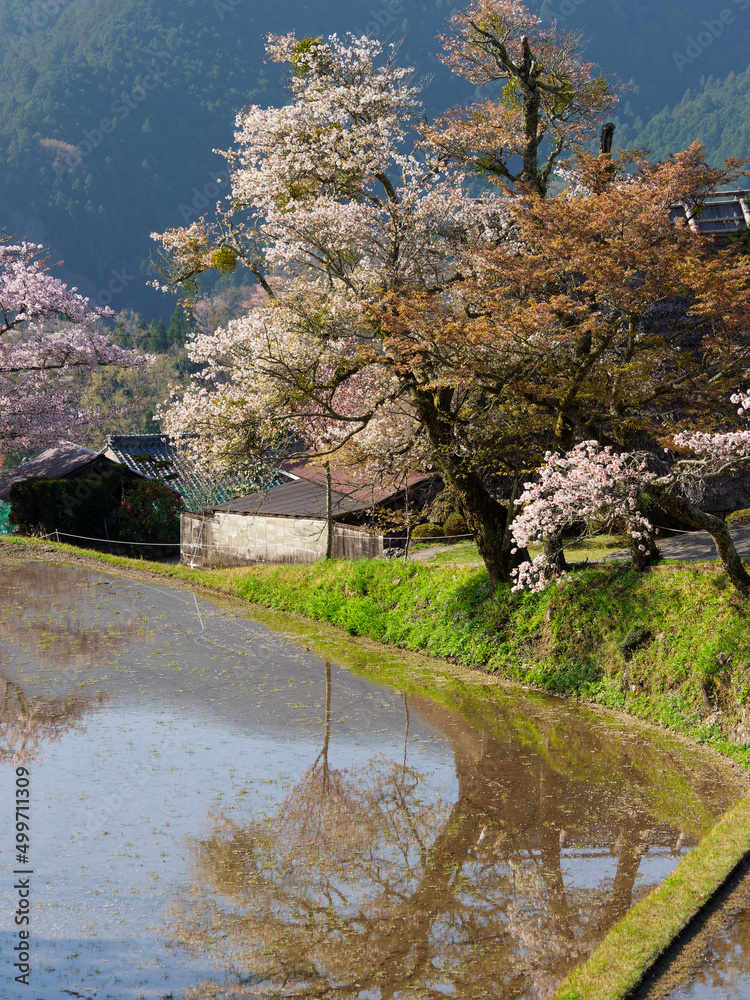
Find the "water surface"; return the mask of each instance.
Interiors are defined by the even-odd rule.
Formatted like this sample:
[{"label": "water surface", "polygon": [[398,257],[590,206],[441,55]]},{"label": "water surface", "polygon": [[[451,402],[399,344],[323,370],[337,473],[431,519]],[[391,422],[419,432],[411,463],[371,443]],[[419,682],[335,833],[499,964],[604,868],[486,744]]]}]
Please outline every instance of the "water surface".
[{"label": "water surface", "polygon": [[12,899],[12,797],[15,765],[28,766],[33,790],[31,989],[13,983],[11,950],[17,942],[11,907],[0,912],[0,997],[68,998],[72,995],[107,1000],[267,997],[418,998],[546,997],[575,963],[586,957],[631,904],[660,882],[721,813],[746,792],[746,783],[715,758],[687,745],[560,701],[495,690],[478,696],[458,682],[442,685],[439,703],[413,691],[391,690],[316,654],[312,624],[305,639],[292,641],[261,622],[188,592],[65,567],[37,564],[5,568],[0,580],[0,690],[0,841],[4,847],[5,898]]}]

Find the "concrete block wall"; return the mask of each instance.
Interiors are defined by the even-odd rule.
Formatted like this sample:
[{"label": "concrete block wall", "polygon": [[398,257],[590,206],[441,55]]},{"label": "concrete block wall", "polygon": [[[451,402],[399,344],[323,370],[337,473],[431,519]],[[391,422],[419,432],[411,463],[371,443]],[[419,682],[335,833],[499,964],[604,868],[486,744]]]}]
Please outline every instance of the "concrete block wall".
[{"label": "concrete block wall", "polygon": [[[190,514],[181,514],[181,563],[201,568],[244,565],[261,562],[274,563],[310,563],[326,557],[326,521],[313,519],[256,516],[217,511],[206,517]],[[335,524],[332,551],[333,558],[369,558],[381,556],[383,552],[383,536],[369,534],[345,525]]]}]

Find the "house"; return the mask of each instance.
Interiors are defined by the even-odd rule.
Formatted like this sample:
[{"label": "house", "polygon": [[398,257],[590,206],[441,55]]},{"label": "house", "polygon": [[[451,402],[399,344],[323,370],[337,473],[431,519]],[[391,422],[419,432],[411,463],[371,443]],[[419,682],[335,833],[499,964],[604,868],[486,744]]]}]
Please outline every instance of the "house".
[{"label": "house", "polygon": [[736,190],[738,191],[718,192],[707,197],[702,205],[697,209],[690,206],[684,201],[671,206],[669,213],[670,220],[674,223],[681,221],[689,226],[692,231],[721,238],[733,235],[750,226],[750,190]]},{"label": "house", "polygon": [[[282,563],[314,562],[325,557],[328,543],[328,511],[329,497],[325,467],[309,459],[283,465],[281,470],[290,481],[217,505],[205,516],[183,513],[181,520],[181,561],[192,566],[207,567],[251,564],[259,562]],[[395,513],[403,511],[407,497],[425,502],[433,497],[441,485],[434,474],[410,474],[404,482],[386,478],[375,482],[351,469],[331,469],[330,503],[332,528],[332,557],[337,558],[370,558],[382,556],[387,549],[404,545],[406,532]]]},{"label": "house", "polygon": [[62,479],[85,478],[95,474],[102,475],[116,466],[117,462],[111,459],[104,454],[70,442],[61,442],[59,446],[47,449],[33,458],[26,461],[0,478],[0,501],[8,501],[12,484],[30,478]]},{"label": "house", "polygon": [[[102,453],[71,442],[61,442],[58,446],[49,448],[0,477],[0,534],[9,533],[13,527],[10,520],[10,494],[12,486],[27,479],[36,478],[52,480],[86,480],[96,476],[104,478],[110,473],[123,467]],[[82,490],[84,496],[87,491],[85,482],[75,489]],[[131,470],[133,478],[138,477],[138,473]],[[99,528],[93,529],[96,533],[98,538]],[[53,523],[52,528],[59,526]]]}]

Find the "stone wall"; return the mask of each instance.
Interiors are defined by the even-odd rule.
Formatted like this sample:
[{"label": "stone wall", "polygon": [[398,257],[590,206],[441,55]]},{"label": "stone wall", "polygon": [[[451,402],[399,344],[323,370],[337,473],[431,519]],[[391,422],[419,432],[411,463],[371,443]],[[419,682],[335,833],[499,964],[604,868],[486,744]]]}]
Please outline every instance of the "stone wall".
[{"label": "stone wall", "polygon": [[[205,517],[192,514],[181,514],[181,563],[201,568],[242,565],[256,563],[303,563],[314,562],[325,557],[326,547],[326,525],[325,520],[259,516],[217,511]],[[383,555],[383,536],[366,533],[350,526],[335,523],[332,553],[334,558],[371,558]]]}]

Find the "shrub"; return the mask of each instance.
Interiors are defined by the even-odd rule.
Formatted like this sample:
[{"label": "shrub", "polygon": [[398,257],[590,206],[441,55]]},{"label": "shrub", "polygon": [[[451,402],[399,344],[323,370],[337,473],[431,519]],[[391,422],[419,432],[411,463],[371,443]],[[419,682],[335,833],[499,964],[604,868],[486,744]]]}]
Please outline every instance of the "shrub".
[{"label": "shrub", "polygon": [[746,509],[741,509],[733,512],[726,517],[726,525],[750,525],[750,508]]},{"label": "shrub", "polygon": [[180,534],[180,515],[182,508],[182,499],[159,480],[144,479],[133,482],[126,491],[121,501],[118,513],[120,538],[134,541],[156,543],[178,543]]},{"label": "shrub", "polygon": [[0,501],[0,534],[10,534],[13,530],[14,526],[9,516],[10,514],[10,503],[8,502]]},{"label": "shrub", "polygon": [[55,531],[99,539],[112,535],[116,521],[111,515],[118,506],[123,493],[124,484],[132,480],[132,473],[126,469],[112,469],[101,475],[96,474],[88,477],[54,480],[38,477],[33,477],[13,483],[10,493],[10,519],[22,535],[41,531],[49,535]]},{"label": "shrub", "polygon": [[440,525],[430,523],[427,523],[416,526],[412,531],[411,536],[414,540],[421,539],[442,538],[444,535],[444,528]]},{"label": "shrub", "polygon": [[443,534],[447,536],[468,535],[469,531],[467,523],[459,513],[453,512],[446,520],[443,525]]}]

